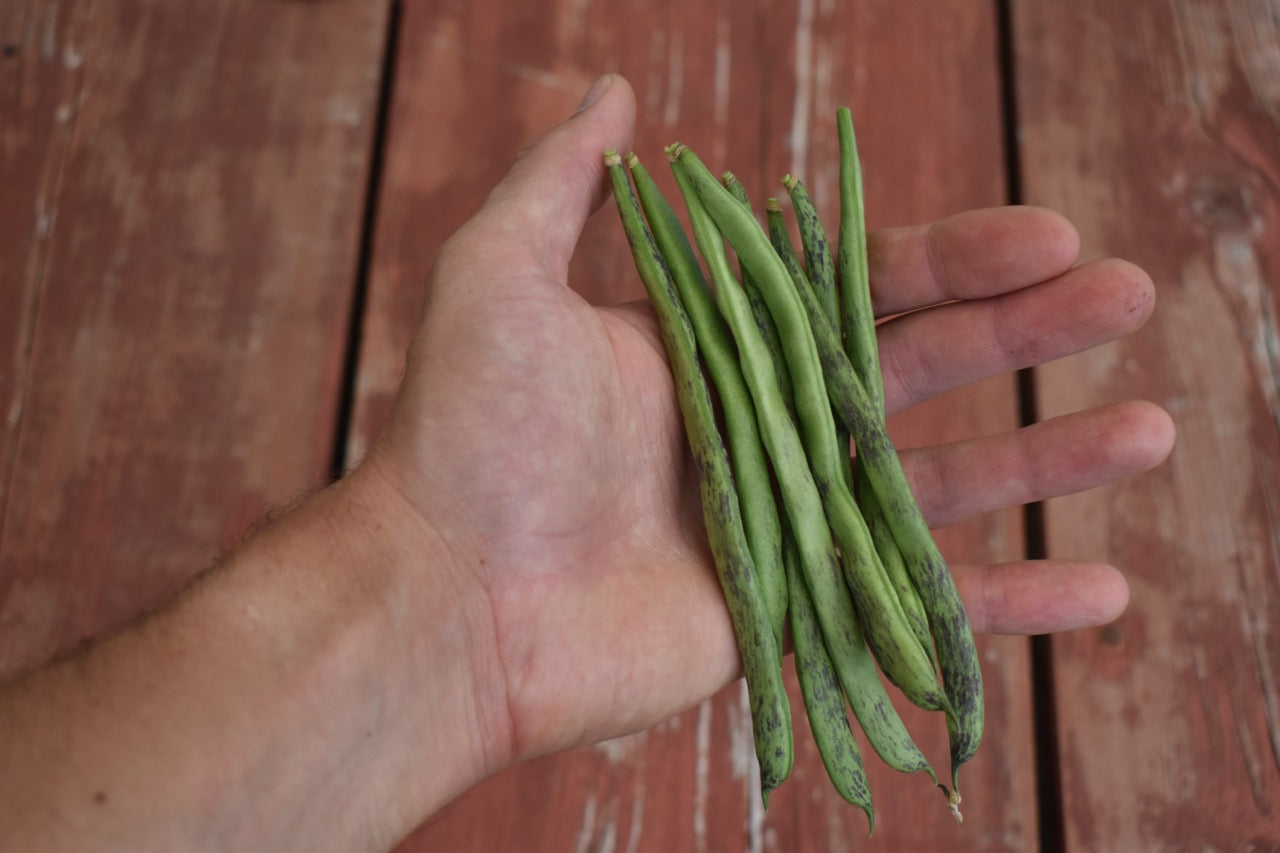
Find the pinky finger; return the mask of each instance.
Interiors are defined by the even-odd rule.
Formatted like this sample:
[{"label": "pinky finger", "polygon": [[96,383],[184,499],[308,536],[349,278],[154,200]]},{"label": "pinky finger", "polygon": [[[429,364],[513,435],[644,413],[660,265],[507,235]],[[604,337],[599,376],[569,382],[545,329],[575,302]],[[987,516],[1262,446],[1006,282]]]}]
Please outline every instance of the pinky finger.
[{"label": "pinky finger", "polygon": [[1042,634],[1098,626],[1112,621],[1122,613],[1128,602],[1128,586],[1121,572],[1108,564],[1055,560],[1007,562],[985,566],[954,566],[953,574],[975,632],[998,634]]}]

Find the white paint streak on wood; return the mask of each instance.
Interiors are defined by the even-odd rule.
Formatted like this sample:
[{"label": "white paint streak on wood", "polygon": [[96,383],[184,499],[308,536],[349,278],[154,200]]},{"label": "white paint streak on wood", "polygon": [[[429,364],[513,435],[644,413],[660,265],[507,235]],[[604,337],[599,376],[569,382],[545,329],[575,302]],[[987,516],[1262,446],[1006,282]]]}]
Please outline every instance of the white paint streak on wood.
[{"label": "white paint streak on wood", "polygon": [[748,853],[762,853],[765,812],[761,794],[759,765],[756,757],[751,719],[749,696],[745,679],[739,680],[737,726],[739,730],[734,738],[735,764],[740,763],[746,768],[743,775],[746,804]]},{"label": "white paint streak on wood", "polygon": [[659,114],[659,109],[662,103],[662,84],[664,68],[666,64],[663,60],[667,47],[667,33],[665,28],[658,27],[652,30],[649,46],[648,70],[645,88],[646,92],[644,110],[641,117]]},{"label": "white paint streak on wood", "polygon": [[622,736],[597,743],[593,746],[594,750],[602,754],[611,765],[617,765],[636,760],[638,757],[642,757],[647,746],[647,732],[642,731],[633,734]]},{"label": "white paint streak on wood", "polygon": [[1217,12],[1211,8],[1211,4],[1199,4],[1183,0],[1177,0],[1173,7],[1184,74],[1184,81],[1190,100],[1203,117],[1211,121],[1216,113],[1218,101],[1228,84],[1227,69],[1232,66],[1226,59],[1226,32]]},{"label": "white paint streak on wood", "polygon": [[594,793],[588,792],[583,808],[582,821],[575,844],[575,853],[589,853],[594,831],[597,806]]},{"label": "white paint streak on wood", "polygon": [[702,701],[698,708],[695,738],[695,769],[693,815],[693,833],[695,849],[704,853],[707,849],[707,813],[709,793],[709,778],[712,706],[712,699]]},{"label": "white paint streak on wood", "polygon": [[48,61],[56,55],[58,5],[50,5],[45,18],[41,41],[41,56]]},{"label": "white paint streak on wood", "polygon": [[[1260,684],[1263,703],[1263,717],[1274,769],[1280,768],[1280,718],[1277,714],[1278,702],[1275,669],[1280,662],[1273,660],[1268,641],[1270,617],[1266,607],[1257,604],[1267,601],[1264,588],[1266,581],[1257,577],[1259,561],[1252,559],[1242,559],[1237,562],[1241,599],[1237,611],[1246,647],[1253,652],[1253,668]],[[1238,746],[1256,808],[1263,813],[1269,810],[1267,787],[1267,772],[1264,768],[1264,750],[1256,743],[1249,721],[1249,705],[1253,703],[1255,692],[1246,675],[1244,695],[1232,695],[1232,701],[1235,711],[1232,715]],[[1275,519],[1275,498],[1269,485],[1262,490],[1269,518]],[[1272,465],[1264,458],[1258,460],[1270,474]],[[1274,477],[1266,477],[1267,484],[1274,482]]]},{"label": "white paint streak on wood", "polygon": [[1254,383],[1263,396],[1274,423],[1280,428],[1280,323],[1277,319],[1273,297],[1262,272],[1256,248],[1249,232],[1255,229],[1239,230],[1233,228],[1216,231],[1213,240],[1213,258],[1214,276],[1221,287],[1230,295],[1245,338],[1248,344]]},{"label": "white paint streak on wood", "polygon": [[[1271,611],[1264,607],[1254,607],[1257,616],[1250,628],[1257,668],[1262,685],[1265,718],[1268,729],[1273,765],[1280,772],[1280,680],[1276,677],[1280,669],[1280,662],[1272,658],[1271,648],[1265,640],[1268,634],[1275,629],[1270,620]],[[1271,521],[1271,567],[1280,564],[1280,507],[1272,488],[1262,490],[1268,516]],[[1264,601],[1264,593],[1250,582],[1246,588],[1246,594],[1252,601]],[[1274,484],[1277,480],[1272,477],[1267,481]]]},{"label": "white paint streak on wood", "polygon": [[[748,765],[754,760],[753,743],[749,722],[749,711],[743,708],[741,703],[727,702],[725,706],[729,744],[730,771],[733,779],[744,780],[748,775]],[[748,718],[744,727],[744,713]]]},{"label": "white paint streak on wood", "polygon": [[590,5],[590,0],[570,0],[564,13],[561,17],[562,23],[560,34],[562,44],[568,46],[576,46],[584,42],[587,38],[587,15]]},{"label": "white paint streak on wood", "polygon": [[1280,125],[1280,9],[1270,2],[1230,4],[1231,26],[1241,67],[1255,101],[1268,117],[1273,125]]},{"label": "white paint streak on wood", "polygon": [[645,774],[642,766],[636,774],[636,784],[632,798],[629,833],[626,848],[626,853],[638,853],[643,830],[646,793]]},{"label": "white paint streak on wood", "polygon": [[683,31],[675,30],[671,35],[671,43],[668,51],[667,62],[667,92],[664,104],[663,121],[667,127],[674,128],[679,125],[680,110],[683,87]]},{"label": "white paint streak on wood", "polygon": [[602,815],[594,793],[588,793],[583,805],[582,822],[575,840],[574,853],[613,853],[616,848],[617,833],[618,800],[616,795],[611,795]]},{"label": "white paint streak on wood", "polygon": [[[834,53],[840,49],[840,45],[827,37],[817,43],[813,58],[813,104],[821,106],[821,113],[816,116],[818,131],[813,140],[824,150],[816,156],[808,158],[809,173],[803,177],[815,205],[826,226],[829,238],[836,236],[830,229],[835,225],[838,208],[837,198],[839,175],[838,139],[836,130],[835,109],[839,97],[832,88],[837,64]],[[824,32],[832,28],[832,22],[819,20],[817,27]]]},{"label": "white paint streak on wood", "polygon": [[814,12],[814,0],[799,0],[795,36],[795,89],[789,138],[791,160],[789,171],[796,176],[804,174],[808,143],[812,91],[812,55]]},{"label": "white paint streak on wood", "polygon": [[715,66],[713,89],[713,114],[716,126],[724,128],[728,124],[731,88],[730,89],[732,60],[731,39],[731,17],[723,13],[718,16],[716,25]]},{"label": "white paint streak on wood", "polygon": [[557,72],[522,63],[504,62],[500,65],[501,69],[519,79],[557,91],[577,90],[579,82],[578,77],[567,78]]},{"label": "white paint streak on wood", "polygon": [[613,795],[609,799],[606,809],[602,828],[598,842],[592,847],[592,853],[614,853],[617,845],[617,837],[618,801],[617,796]]}]

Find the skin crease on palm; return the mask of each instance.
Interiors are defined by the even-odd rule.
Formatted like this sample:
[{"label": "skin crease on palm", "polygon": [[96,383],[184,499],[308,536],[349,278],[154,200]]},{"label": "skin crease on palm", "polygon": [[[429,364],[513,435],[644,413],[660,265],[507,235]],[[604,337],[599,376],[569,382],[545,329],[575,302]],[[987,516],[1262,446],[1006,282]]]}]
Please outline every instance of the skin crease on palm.
[{"label": "skin crease on palm", "polygon": [[[433,270],[423,323],[411,350],[403,392],[370,461],[474,573],[465,580],[483,591],[492,664],[503,679],[505,702],[481,728],[506,741],[494,753],[516,759],[639,730],[693,705],[740,674],[736,649],[705,541],[696,488],[669,372],[653,315],[645,304],[594,308],[566,287],[568,265],[585,219],[607,199],[601,151],[628,149],[634,124],[635,98],[626,81],[614,75],[592,105],[527,149],[481,209],[442,249]],[[1117,259],[1078,264],[1079,236],[1064,218],[1040,208],[1004,208],[963,213],[929,225],[875,233],[868,242],[876,313],[913,312],[880,326],[887,409],[893,414],[950,389],[1114,340],[1139,328],[1154,307],[1154,285],[1140,269]],[[934,527],[1003,507],[1086,489],[1155,467],[1172,449],[1173,427],[1164,411],[1146,402],[1122,402],[1005,434],[905,452],[902,461],[928,520]],[[1106,564],[1048,561],[952,567],[976,631],[1038,634],[1106,623],[1123,611],[1129,594],[1121,573]]]}]

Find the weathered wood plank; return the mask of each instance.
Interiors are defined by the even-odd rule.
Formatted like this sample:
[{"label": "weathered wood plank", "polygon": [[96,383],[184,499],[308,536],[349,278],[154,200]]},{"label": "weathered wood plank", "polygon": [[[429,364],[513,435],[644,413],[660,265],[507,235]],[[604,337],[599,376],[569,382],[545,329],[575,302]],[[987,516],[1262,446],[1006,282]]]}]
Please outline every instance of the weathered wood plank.
[{"label": "weathered wood plank", "polygon": [[[993,5],[950,2],[920,8],[878,0],[846,4],[759,4],[548,3],[533,11],[494,16],[484,4],[406,3],[403,14],[362,350],[352,457],[362,455],[395,393],[432,257],[442,242],[473,209],[524,143],[570,112],[599,70],[618,69],[634,83],[641,109],[635,147],[669,191],[661,147],[679,137],[717,168],[733,168],[761,201],[788,169],[804,176],[827,211],[835,209],[835,106],[854,105],[868,169],[868,202],[875,225],[904,224],[1004,200]],[[497,775],[455,802],[403,844],[403,850],[732,849],[827,850],[857,845],[866,834],[865,818],[832,791],[800,712],[797,719],[797,768],[791,781],[774,793],[768,815],[759,809],[750,734],[740,683],[647,733],[543,759]],[[1029,849],[1037,840],[1027,649],[1022,639],[983,641],[991,708],[989,741],[968,770],[968,821],[956,828],[929,782],[875,770],[879,810],[877,843],[894,850],[930,843],[950,849]],[[946,399],[893,423],[897,439],[908,445],[1006,429],[1017,421],[1013,387],[1007,378]],[[614,301],[642,295],[615,214],[607,208],[590,222],[570,274],[573,287],[599,301]],[[1021,557],[1021,520],[1015,511],[939,532],[948,557],[968,562]],[[937,766],[946,768],[945,733],[936,717],[912,716]]]},{"label": "weathered wood plank", "polygon": [[0,391],[6,416],[0,431],[0,675],[11,674],[136,614],[214,560],[264,510],[324,480],[329,468],[379,87],[386,3],[146,2],[93,3],[21,0],[0,10],[0,186],[4,186],[0,234]]},{"label": "weathered wood plank", "polygon": [[1133,338],[1037,372],[1038,397],[1044,416],[1127,397],[1148,397],[1168,407],[1178,425],[1179,440],[1170,463],[1150,475],[1084,497],[1050,502],[1046,512],[1049,551],[1061,557],[1104,555],[1128,571],[1133,597],[1128,613],[1112,626],[1052,640],[1068,847],[1073,850],[1274,849],[1280,844],[1280,547],[1280,433],[1277,429],[1277,280],[1280,263],[1280,17],[1273,2],[1072,3],[1026,0],[1014,5],[1026,199],[1061,209],[1080,225],[1087,257],[1115,255],[1132,259],[1153,275],[1159,293],[1155,319]]}]

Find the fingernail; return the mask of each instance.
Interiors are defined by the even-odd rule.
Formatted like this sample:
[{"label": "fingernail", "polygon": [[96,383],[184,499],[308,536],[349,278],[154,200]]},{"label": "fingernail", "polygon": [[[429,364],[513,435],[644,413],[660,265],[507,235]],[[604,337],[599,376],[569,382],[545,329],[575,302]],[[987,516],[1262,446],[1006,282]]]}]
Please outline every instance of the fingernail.
[{"label": "fingernail", "polygon": [[613,83],[615,75],[611,73],[606,73],[598,77],[583,98],[576,111],[579,113],[584,111],[594,104],[604,93],[609,87]]}]

